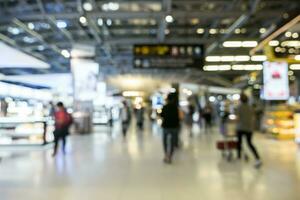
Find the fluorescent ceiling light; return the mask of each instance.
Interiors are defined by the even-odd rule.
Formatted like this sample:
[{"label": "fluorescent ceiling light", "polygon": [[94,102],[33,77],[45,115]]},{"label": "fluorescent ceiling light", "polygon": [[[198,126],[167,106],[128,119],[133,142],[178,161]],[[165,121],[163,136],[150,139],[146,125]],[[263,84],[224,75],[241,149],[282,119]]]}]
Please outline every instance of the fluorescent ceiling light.
[{"label": "fluorescent ceiling light", "polygon": [[241,47],[242,46],[242,42],[240,41],[225,41],[223,44],[224,47]]},{"label": "fluorescent ceiling light", "polygon": [[290,67],[291,70],[300,70],[300,64],[291,64]]},{"label": "fluorescent ceiling light", "polygon": [[258,42],[256,41],[243,41],[242,43],[242,47],[256,47],[258,44]]},{"label": "fluorescent ceiling light", "polygon": [[251,61],[266,61],[267,60],[267,56],[263,55],[254,55],[256,56],[251,56]]},{"label": "fluorescent ceiling light", "polygon": [[204,71],[227,71],[231,69],[231,66],[229,65],[207,65],[203,67]]},{"label": "fluorescent ceiling light", "polygon": [[295,47],[300,47],[300,41],[295,40],[291,40],[289,41],[285,41],[281,43],[281,46],[286,47],[284,46]]},{"label": "fluorescent ceiling light", "polygon": [[83,5],[84,10],[87,11],[92,11],[93,7],[91,3],[89,2],[85,2]]},{"label": "fluorescent ceiling light", "polygon": [[279,41],[277,40],[271,40],[269,43],[270,46],[278,46],[279,45]]},{"label": "fluorescent ceiling light", "polygon": [[296,60],[300,61],[300,55],[296,55],[295,57],[295,61]]},{"label": "fluorescent ceiling light", "polygon": [[206,59],[207,62],[217,62],[221,61],[221,57],[219,56],[207,56]]},{"label": "fluorescent ceiling light", "polygon": [[0,68],[41,68],[45,69],[50,67],[50,65],[34,57],[24,53],[1,42],[0,43],[0,49],[1,55],[0,64]]},{"label": "fluorescent ceiling light", "polygon": [[239,56],[235,56],[234,59],[236,61],[249,61],[250,60],[250,56],[245,55],[241,55]]},{"label": "fluorescent ceiling light", "polygon": [[226,62],[234,61],[234,56],[221,56],[221,61]]}]

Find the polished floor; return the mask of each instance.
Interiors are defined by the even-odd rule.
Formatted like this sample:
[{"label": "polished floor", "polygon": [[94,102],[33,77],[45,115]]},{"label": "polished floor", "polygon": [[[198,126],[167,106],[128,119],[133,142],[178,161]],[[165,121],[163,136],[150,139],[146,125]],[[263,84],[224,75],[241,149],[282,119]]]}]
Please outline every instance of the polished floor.
[{"label": "polished floor", "polygon": [[143,131],[139,131],[132,125],[125,141],[119,133],[119,128],[117,124],[113,129],[105,127],[96,127],[96,134],[81,136],[73,136],[69,138],[68,150],[65,156],[60,153],[56,158],[52,158],[50,146],[42,148],[22,148],[15,150],[0,148],[0,153],[3,157],[0,167],[0,200],[7,200],[97,200],[194,200],[198,199],[209,200],[300,200],[300,152],[294,141],[277,141],[258,134],[255,137],[255,142],[262,156],[264,164],[262,168],[257,170],[253,167],[254,161],[244,162],[234,161],[229,163],[221,157],[220,153],[215,148],[215,141],[220,137],[216,129],[210,133],[205,134],[198,127],[194,127],[194,137],[189,137],[189,128],[183,128],[182,134],[183,148],[177,152],[173,165],[166,165],[162,163],[161,131],[158,127],[147,125]]}]

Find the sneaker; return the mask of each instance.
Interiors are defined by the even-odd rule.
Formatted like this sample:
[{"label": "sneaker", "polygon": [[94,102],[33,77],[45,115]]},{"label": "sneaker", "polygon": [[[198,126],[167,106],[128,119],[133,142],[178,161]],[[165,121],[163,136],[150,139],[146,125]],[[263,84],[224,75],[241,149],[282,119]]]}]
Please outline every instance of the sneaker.
[{"label": "sneaker", "polygon": [[259,168],[262,166],[262,161],[261,160],[257,160],[254,166],[254,167],[258,169]]}]

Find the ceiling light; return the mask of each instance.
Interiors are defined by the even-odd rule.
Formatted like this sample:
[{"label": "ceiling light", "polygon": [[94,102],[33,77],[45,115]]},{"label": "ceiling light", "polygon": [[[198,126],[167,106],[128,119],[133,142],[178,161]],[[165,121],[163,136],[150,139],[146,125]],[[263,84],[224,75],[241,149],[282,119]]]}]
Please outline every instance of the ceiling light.
[{"label": "ceiling light", "polygon": [[104,19],[100,18],[97,20],[98,25],[101,26],[103,25],[103,20]]},{"label": "ceiling light", "polygon": [[292,40],[290,41],[285,41],[280,44],[283,46],[296,47],[300,47],[300,41]]},{"label": "ceiling light", "polygon": [[206,71],[227,71],[231,69],[231,66],[229,65],[208,65],[204,66],[203,70]]},{"label": "ceiling light", "polygon": [[279,45],[279,41],[277,40],[271,40],[269,43],[270,46],[278,46]]},{"label": "ceiling light", "polygon": [[259,31],[262,35],[263,34],[266,32],[266,28],[260,28]]},{"label": "ceiling light", "polygon": [[219,71],[226,71],[231,70],[231,66],[229,65],[219,65]]},{"label": "ceiling light", "polygon": [[241,47],[242,46],[242,42],[240,41],[225,41],[224,43],[223,41],[223,46],[226,47]]},{"label": "ceiling light", "polygon": [[24,42],[29,43],[33,43],[37,40],[31,37],[25,36],[23,39]]},{"label": "ceiling light", "polygon": [[109,26],[113,25],[112,24],[112,20],[111,19],[107,19],[106,21],[106,25]]},{"label": "ceiling light", "polygon": [[219,56],[208,56],[205,58],[207,62],[217,62],[221,61],[221,57]]},{"label": "ceiling light", "polygon": [[202,34],[206,31],[202,28],[198,28],[197,30],[197,34]]},{"label": "ceiling light", "polygon": [[56,23],[57,27],[61,29],[62,29],[67,27],[67,23],[66,22],[62,20],[58,20]]},{"label": "ceiling light", "polygon": [[36,27],[35,26],[34,24],[30,22],[30,23],[27,24],[28,28],[32,30]]},{"label": "ceiling light", "polygon": [[114,11],[115,11],[119,9],[119,4],[118,3],[110,2],[108,3],[106,3],[102,5],[102,10],[107,11],[111,11],[109,10]]},{"label": "ceiling light", "polygon": [[14,35],[17,35],[21,32],[19,28],[13,27],[8,27],[7,31]]},{"label": "ceiling light", "polygon": [[251,61],[266,61],[267,60],[267,56],[263,55],[253,55],[255,56],[251,56]]},{"label": "ceiling light", "polygon": [[296,58],[294,59],[300,61],[300,55],[297,55],[293,58]]},{"label": "ceiling light", "polygon": [[249,61],[250,60],[250,56],[244,55],[240,55],[242,56],[235,56],[234,59],[236,61]]},{"label": "ceiling light", "polygon": [[242,47],[256,47],[258,44],[258,42],[256,41],[243,41],[242,43]]},{"label": "ceiling light", "polygon": [[210,29],[209,32],[211,34],[217,34],[217,29]]},{"label": "ceiling light", "polygon": [[299,37],[299,34],[297,33],[293,33],[292,35],[292,39],[293,38],[295,39]]},{"label": "ceiling light", "polygon": [[175,20],[174,19],[171,15],[167,15],[165,18],[165,20],[167,23],[171,23]]},{"label": "ceiling light", "polygon": [[290,76],[294,75],[294,72],[292,71],[288,71],[288,75]]},{"label": "ceiling light", "polygon": [[300,64],[291,64],[290,67],[291,70],[300,70]]},{"label": "ceiling light", "polygon": [[290,32],[286,32],[285,35],[287,37],[291,37],[292,35],[292,33]]},{"label": "ceiling light", "polygon": [[40,45],[36,48],[40,51],[42,51],[46,48],[42,45]]},{"label": "ceiling light", "polygon": [[164,31],[166,35],[170,34],[170,29],[165,29],[165,31]]},{"label": "ceiling light", "polygon": [[144,92],[140,91],[125,91],[121,94],[125,97],[132,97],[143,96],[144,94]]},{"label": "ceiling light", "polygon": [[240,34],[241,33],[241,29],[235,29],[234,33],[235,31],[235,34]]},{"label": "ceiling light", "polygon": [[87,23],[87,21],[86,17],[82,16],[79,18],[80,23],[85,24]]},{"label": "ceiling light", "polygon": [[61,53],[65,58],[69,58],[70,56],[70,52],[67,50],[65,49],[61,51]]},{"label": "ceiling light", "polygon": [[221,56],[221,61],[226,62],[234,61],[234,56]]},{"label": "ceiling light", "polygon": [[89,2],[85,2],[83,5],[84,10],[87,11],[92,11],[93,7],[91,3]]}]

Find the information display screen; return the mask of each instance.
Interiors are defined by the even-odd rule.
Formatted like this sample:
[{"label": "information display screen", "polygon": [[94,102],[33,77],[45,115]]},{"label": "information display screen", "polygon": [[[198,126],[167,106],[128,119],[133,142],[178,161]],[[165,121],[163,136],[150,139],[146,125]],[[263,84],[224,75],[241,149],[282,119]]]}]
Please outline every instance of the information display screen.
[{"label": "information display screen", "polygon": [[287,100],[289,97],[289,90],[288,69],[288,64],[284,62],[264,62],[263,77],[264,77],[263,98],[267,100]]},{"label": "information display screen", "polygon": [[133,64],[135,68],[151,68],[174,69],[180,69],[193,68],[202,69],[204,62],[204,49],[203,45],[187,45],[165,44],[159,44],[155,45],[151,44],[145,44],[141,45],[134,45],[133,52],[134,57],[133,60]]}]

